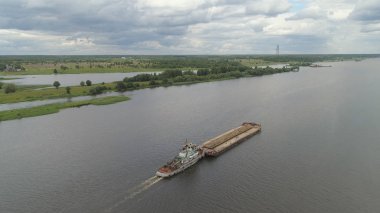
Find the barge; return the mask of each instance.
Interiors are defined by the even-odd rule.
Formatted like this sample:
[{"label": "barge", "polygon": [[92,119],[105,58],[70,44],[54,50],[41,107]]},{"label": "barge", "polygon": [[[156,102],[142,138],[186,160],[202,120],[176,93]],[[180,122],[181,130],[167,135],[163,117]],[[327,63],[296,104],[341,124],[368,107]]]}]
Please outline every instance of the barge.
[{"label": "barge", "polygon": [[250,122],[245,122],[240,126],[215,137],[205,142],[201,145],[201,147],[204,153],[204,155],[209,156],[217,156],[231,148],[236,145],[251,137],[261,131],[261,125],[259,124],[254,123]]},{"label": "barge", "polygon": [[182,148],[179,154],[172,160],[163,166],[156,172],[156,176],[163,177],[169,177],[183,171],[198,162],[202,157],[206,156],[210,156],[215,157],[228,150],[234,146],[253,136],[261,131],[261,125],[256,123],[249,122],[245,122],[240,126],[236,128],[232,129],[205,142],[200,146],[190,143],[186,143]]}]

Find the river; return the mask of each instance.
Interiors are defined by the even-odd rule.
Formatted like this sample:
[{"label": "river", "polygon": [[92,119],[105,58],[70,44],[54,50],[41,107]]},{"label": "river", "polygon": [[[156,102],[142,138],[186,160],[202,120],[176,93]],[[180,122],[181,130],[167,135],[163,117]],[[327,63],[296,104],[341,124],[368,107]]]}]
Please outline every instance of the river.
[{"label": "river", "polygon": [[80,82],[83,81],[89,80],[93,83],[111,82],[123,80],[125,77],[130,77],[134,76],[138,74],[149,73],[161,73],[159,72],[131,72],[127,73],[96,73],[74,74],[62,74],[40,75],[23,75],[3,76],[3,78],[11,78],[8,80],[2,80],[3,83],[13,83],[19,85],[52,85],[54,81],[59,81],[62,86],[79,86]]},{"label": "river", "polygon": [[[133,91],[132,100],[105,106],[90,106],[63,110],[56,114],[10,121],[0,122],[0,212],[90,212],[216,212],[378,212],[380,208],[380,71],[380,59],[370,59],[359,62],[339,62],[329,63],[332,67],[316,68],[302,67],[299,72],[284,73],[260,77]],[[153,175],[159,167],[173,157],[186,139],[198,144],[216,135],[241,124],[244,120],[262,123],[262,132],[218,157],[214,159],[203,159],[197,165],[170,179],[154,179]]]}]

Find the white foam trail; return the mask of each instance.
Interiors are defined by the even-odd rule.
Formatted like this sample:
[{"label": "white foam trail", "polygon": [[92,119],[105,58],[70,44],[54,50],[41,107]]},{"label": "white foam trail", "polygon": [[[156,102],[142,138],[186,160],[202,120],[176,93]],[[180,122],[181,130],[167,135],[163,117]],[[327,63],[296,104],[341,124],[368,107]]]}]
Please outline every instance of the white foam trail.
[{"label": "white foam trail", "polygon": [[128,199],[130,199],[134,197],[144,191],[148,189],[155,184],[161,180],[162,180],[162,177],[158,177],[156,176],[153,178],[147,180],[149,181],[146,181],[132,193],[128,197]]},{"label": "white foam trail", "polygon": [[122,204],[128,200],[134,198],[134,197],[148,189],[155,184],[161,180],[162,180],[162,177],[154,176],[150,178],[149,178],[138,185],[130,189],[125,197],[121,200],[115,204],[111,207],[106,210],[105,212],[110,212],[115,208]]}]

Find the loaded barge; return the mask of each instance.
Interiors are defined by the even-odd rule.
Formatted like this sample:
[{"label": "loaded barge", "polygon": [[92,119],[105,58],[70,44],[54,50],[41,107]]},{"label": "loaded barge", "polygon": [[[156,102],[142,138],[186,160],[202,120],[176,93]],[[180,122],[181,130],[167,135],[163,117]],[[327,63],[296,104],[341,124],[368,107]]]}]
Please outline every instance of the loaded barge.
[{"label": "loaded barge", "polygon": [[182,148],[180,152],[174,159],[170,161],[159,169],[156,173],[157,176],[164,177],[169,177],[183,171],[198,162],[202,157],[207,156],[217,156],[245,140],[261,131],[261,126],[262,125],[250,122],[245,122],[240,126],[236,128],[232,129],[205,142],[202,145],[198,146],[191,143],[186,143]]},{"label": "loaded barge", "polygon": [[230,130],[207,141],[203,143],[201,147],[204,153],[204,155],[209,156],[217,156],[222,153],[245,140],[261,131],[261,126],[260,124],[244,122],[241,126]]}]

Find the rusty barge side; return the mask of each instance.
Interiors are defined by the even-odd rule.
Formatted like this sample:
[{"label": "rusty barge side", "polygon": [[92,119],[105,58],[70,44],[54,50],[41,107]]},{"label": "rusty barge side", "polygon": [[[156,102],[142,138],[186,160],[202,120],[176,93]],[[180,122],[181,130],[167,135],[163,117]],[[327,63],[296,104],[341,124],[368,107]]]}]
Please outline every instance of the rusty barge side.
[{"label": "rusty barge side", "polygon": [[251,137],[261,131],[261,126],[262,125],[254,123],[246,122],[240,126],[236,128],[230,130],[207,141],[202,144],[201,147],[205,156],[217,156],[222,153],[226,151],[236,145]]}]

